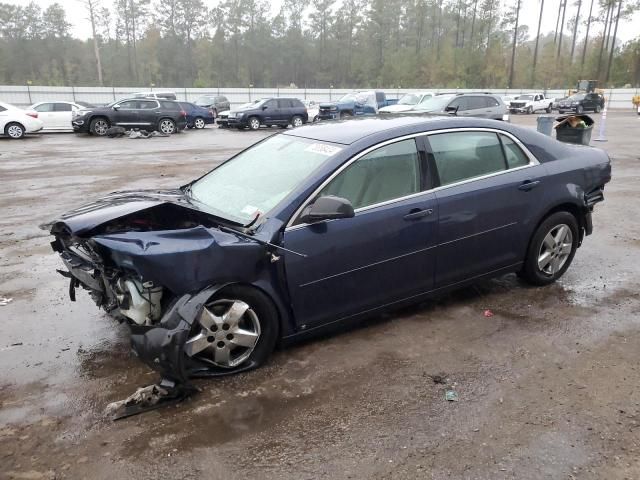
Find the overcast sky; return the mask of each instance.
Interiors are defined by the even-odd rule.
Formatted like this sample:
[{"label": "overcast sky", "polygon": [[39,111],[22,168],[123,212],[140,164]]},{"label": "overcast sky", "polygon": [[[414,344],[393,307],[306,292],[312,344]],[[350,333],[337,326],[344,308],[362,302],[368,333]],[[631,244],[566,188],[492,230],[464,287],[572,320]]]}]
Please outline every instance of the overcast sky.
[{"label": "overcast sky", "polygon": [[[73,25],[72,34],[80,38],[88,38],[91,34],[90,26],[86,20],[86,15],[80,3],[76,0],[58,0],[66,9],[69,22]],[[530,36],[534,36],[537,28],[539,0],[522,0],[521,19],[522,23],[529,26]],[[632,19],[619,24],[618,37],[623,42],[629,41],[640,34],[640,13],[636,13]],[[560,0],[546,0],[545,5],[545,12],[543,16],[542,31],[546,33],[554,31]],[[55,0],[35,0],[43,9],[57,1]],[[566,16],[566,20],[575,15],[574,2],[570,2]],[[584,0],[581,15],[582,19],[587,15],[590,1]],[[6,2],[25,6],[29,0],[2,0]],[[272,11],[277,11],[281,2],[277,0],[271,0]],[[216,0],[204,0],[206,5],[210,7],[218,3]],[[515,2],[513,0],[503,0],[502,4]]]}]

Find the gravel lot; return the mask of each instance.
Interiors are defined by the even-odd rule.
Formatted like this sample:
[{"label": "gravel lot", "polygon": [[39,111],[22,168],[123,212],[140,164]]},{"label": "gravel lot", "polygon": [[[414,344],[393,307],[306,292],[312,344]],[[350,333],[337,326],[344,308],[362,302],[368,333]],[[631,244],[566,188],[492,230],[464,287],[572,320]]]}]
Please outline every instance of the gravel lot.
[{"label": "gravel lot", "polygon": [[[76,304],[67,299],[67,281],[54,271],[62,266],[38,224],[82,202],[115,190],[177,186],[204,172],[233,153],[270,133],[218,130],[187,131],[169,138],[111,139],[65,134],[43,134],[20,141],[0,140],[0,296],[14,299],[0,309],[0,478],[33,479],[45,478],[142,479],[172,478],[279,479],[445,479],[640,479],[640,223],[640,116],[619,112],[608,114],[607,143],[591,143],[607,150],[612,158],[614,177],[594,215],[594,235],[587,237],[562,281],[544,288],[526,287],[511,275],[477,285],[427,303],[373,319],[346,332],[314,340],[277,352],[266,368],[229,378],[197,382],[203,392],[183,404],[113,423],[102,414],[105,406],[156,380],[156,375],[129,354],[127,329],[96,309],[87,294],[79,291]],[[534,127],[536,116],[514,116],[513,122]],[[449,387],[459,392],[459,402],[447,402],[443,396]],[[438,374],[446,384],[433,382]]]}]

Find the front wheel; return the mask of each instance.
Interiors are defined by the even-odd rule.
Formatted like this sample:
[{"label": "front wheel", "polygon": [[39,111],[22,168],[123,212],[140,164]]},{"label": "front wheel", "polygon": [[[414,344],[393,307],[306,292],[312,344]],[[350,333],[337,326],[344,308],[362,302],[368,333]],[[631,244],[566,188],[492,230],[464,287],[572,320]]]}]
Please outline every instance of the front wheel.
[{"label": "front wheel", "polygon": [[203,118],[199,117],[197,117],[194,121],[194,127],[197,129],[203,129],[205,126],[205,121]]},{"label": "front wheel", "polygon": [[260,127],[260,120],[256,117],[251,117],[248,122],[248,125],[251,130],[258,130]]},{"label": "front wheel", "polygon": [[160,121],[158,125],[158,130],[162,133],[166,135],[170,135],[174,133],[175,133],[176,129],[175,123],[174,121],[170,119],[166,118],[161,120]]},{"label": "front wheel", "polygon": [[188,339],[185,344],[185,354],[193,360],[193,371],[216,369],[230,371],[257,367],[264,363],[274,349],[279,333],[277,311],[268,297],[258,290],[243,286],[230,286],[215,294],[207,301],[199,317],[194,323]]},{"label": "front wheel", "polygon": [[572,261],[578,246],[579,236],[579,231],[576,219],[570,212],[557,212],[551,215],[543,221],[534,234],[530,243],[523,269],[520,274],[526,281],[534,285],[546,285],[552,283],[562,276],[568,268]]},{"label": "front wheel", "polygon": [[528,107],[526,111],[527,114],[531,114],[533,113],[533,109],[532,107]]},{"label": "front wheel", "polygon": [[96,118],[91,121],[90,126],[90,132],[96,135],[101,136],[105,136],[110,126],[109,122],[104,118]]},{"label": "front wheel", "polygon": [[584,107],[581,105],[579,105],[576,109],[576,113],[579,114],[583,114],[584,112]]},{"label": "front wheel", "polygon": [[596,114],[597,113],[600,113],[601,109],[602,108],[598,105],[596,105],[594,110]]},{"label": "front wheel", "polygon": [[545,110],[548,114],[552,113],[552,105],[550,104]]},{"label": "front wheel", "polygon": [[11,122],[6,125],[4,131],[5,135],[12,139],[20,139],[24,137],[25,133],[25,128],[20,124],[16,122]]}]

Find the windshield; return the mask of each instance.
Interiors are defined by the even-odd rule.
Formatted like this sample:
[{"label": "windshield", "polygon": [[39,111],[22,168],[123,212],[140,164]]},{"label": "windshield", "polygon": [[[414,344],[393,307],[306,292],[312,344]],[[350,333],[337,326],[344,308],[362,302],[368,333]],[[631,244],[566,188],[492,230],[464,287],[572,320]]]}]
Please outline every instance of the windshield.
[{"label": "windshield", "polygon": [[452,95],[443,95],[441,96],[436,96],[432,97],[426,101],[422,102],[419,109],[426,111],[442,111],[445,107],[454,96]]},{"label": "windshield", "polygon": [[276,135],[248,149],[222,165],[191,185],[190,194],[194,200],[205,205],[214,215],[242,224],[250,223],[257,215],[264,215],[272,209],[329,158],[340,151],[341,147],[308,139],[283,135]]},{"label": "windshield", "polygon": [[405,94],[398,102],[399,105],[414,105],[418,103],[420,99],[419,95],[413,94]]},{"label": "windshield", "polygon": [[518,97],[518,100],[533,100],[533,95],[522,95]]},{"label": "windshield", "polygon": [[196,105],[201,106],[208,106],[214,103],[214,97],[200,96],[195,102]]},{"label": "windshield", "polygon": [[576,94],[571,96],[567,99],[570,101],[580,101],[584,99],[586,95],[582,94]]}]

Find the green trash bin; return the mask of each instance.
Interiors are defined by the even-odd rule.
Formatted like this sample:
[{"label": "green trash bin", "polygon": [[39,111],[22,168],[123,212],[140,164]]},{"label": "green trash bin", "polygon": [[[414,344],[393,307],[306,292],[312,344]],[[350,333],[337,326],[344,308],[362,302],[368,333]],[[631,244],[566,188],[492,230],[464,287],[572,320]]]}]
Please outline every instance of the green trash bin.
[{"label": "green trash bin", "polygon": [[554,116],[542,115],[537,118],[537,131],[545,135],[550,136],[552,135],[553,126],[554,120]]},{"label": "green trash bin", "polygon": [[556,139],[561,142],[585,145],[589,145],[594,124],[594,120],[587,115],[570,115],[558,117],[555,119],[560,123],[555,127],[556,133]]}]

